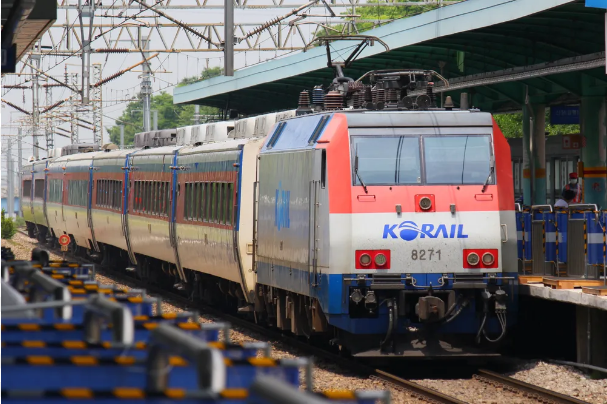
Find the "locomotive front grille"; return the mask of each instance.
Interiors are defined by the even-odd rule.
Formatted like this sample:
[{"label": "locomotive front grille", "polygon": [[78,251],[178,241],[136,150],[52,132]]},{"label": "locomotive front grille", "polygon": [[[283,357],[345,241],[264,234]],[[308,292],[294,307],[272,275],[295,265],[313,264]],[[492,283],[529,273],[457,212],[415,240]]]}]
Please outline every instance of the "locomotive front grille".
[{"label": "locomotive front grille", "polygon": [[473,288],[477,289],[481,288],[481,289],[486,287],[484,280],[485,274],[479,273],[481,274],[454,274],[454,278],[453,289],[460,289],[465,288],[463,289]]},{"label": "locomotive front grille", "polygon": [[455,274],[455,282],[463,282],[478,281],[482,281],[484,276],[484,274]]},{"label": "locomotive front grille", "polygon": [[402,283],[401,274],[373,274],[372,277],[371,289],[404,289],[405,285]]}]

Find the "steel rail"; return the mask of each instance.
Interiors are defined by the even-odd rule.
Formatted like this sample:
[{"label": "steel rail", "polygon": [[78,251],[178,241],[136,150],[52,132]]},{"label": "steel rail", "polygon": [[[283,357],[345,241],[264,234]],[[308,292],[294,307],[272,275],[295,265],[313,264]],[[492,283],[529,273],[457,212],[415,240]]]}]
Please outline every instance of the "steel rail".
[{"label": "steel rail", "polygon": [[487,370],[481,370],[474,377],[479,381],[491,384],[498,383],[510,388],[523,392],[530,398],[535,399],[541,402],[546,402],[560,404],[587,404],[587,402],[578,399],[564,394],[553,391],[531,384]]}]

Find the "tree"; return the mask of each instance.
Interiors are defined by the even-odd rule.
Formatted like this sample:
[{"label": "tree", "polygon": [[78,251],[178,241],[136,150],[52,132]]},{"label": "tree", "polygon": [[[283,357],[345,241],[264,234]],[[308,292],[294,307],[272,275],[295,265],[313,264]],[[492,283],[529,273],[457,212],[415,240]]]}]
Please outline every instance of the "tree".
[{"label": "tree", "polygon": [[[346,11],[341,15],[358,15],[361,17],[351,18],[344,18],[351,23],[334,26],[334,30],[326,29],[321,32],[317,32],[317,36],[348,34],[354,34],[372,29],[381,25],[381,20],[392,20],[409,17],[415,15],[437,8],[438,4],[414,6],[392,6],[389,1],[375,0],[370,0],[366,2],[372,4],[378,4],[374,7],[354,7]],[[356,20],[376,20],[376,22],[366,22],[356,23]],[[353,22],[356,29],[352,29],[351,25]],[[424,0],[412,0],[423,2]]]},{"label": "tree", "polygon": [[10,239],[15,235],[16,231],[16,229],[12,218],[8,217],[6,217],[6,213],[4,209],[2,209],[1,212],[1,238],[4,239]]},{"label": "tree", "polygon": [[[506,138],[515,138],[523,136],[523,116],[521,111],[516,113],[494,115],[495,120]],[[549,136],[553,135],[572,134],[580,133],[580,125],[554,125],[550,124],[550,109],[546,107],[545,118],[545,123],[546,121],[545,130]]]},{"label": "tree", "polygon": [[178,85],[178,87],[209,79],[214,77],[219,76],[223,73],[222,67],[212,67],[210,68],[206,68],[201,72],[200,76],[194,76],[183,79]]},{"label": "tree", "polygon": [[[158,129],[167,129],[180,127],[194,124],[194,105],[177,105],[173,104],[173,96],[165,91],[151,97],[151,110],[158,110]],[[143,131],[143,113],[141,100],[137,100],[129,103],[121,115],[116,122],[116,126],[111,127],[108,129],[110,140],[116,144],[120,144],[120,127],[117,125],[124,125],[124,141],[125,145],[132,145],[133,143],[135,134]],[[208,79],[222,74],[222,70],[219,66],[207,69],[204,69],[200,75],[186,78],[181,81],[177,86],[181,86]],[[220,111],[216,108],[201,105],[200,110],[200,115],[217,115]]]}]

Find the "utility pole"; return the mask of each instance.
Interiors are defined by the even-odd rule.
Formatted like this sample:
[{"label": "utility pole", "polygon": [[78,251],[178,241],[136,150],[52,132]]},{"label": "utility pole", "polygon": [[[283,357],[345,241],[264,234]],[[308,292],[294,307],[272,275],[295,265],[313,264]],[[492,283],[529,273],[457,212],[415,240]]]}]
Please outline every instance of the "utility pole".
[{"label": "utility pole", "polygon": [[[17,180],[18,182],[17,187],[19,191],[19,195],[21,195],[22,181],[22,129],[20,126],[18,129],[17,143],[18,153],[17,170],[18,168],[17,175]],[[20,198],[20,207],[19,211],[22,216],[22,202]]]},{"label": "utility pole", "polygon": [[[85,4],[82,4],[82,0],[78,0],[78,7],[82,46],[82,73],[81,96],[81,101],[82,105],[87,105],[90,100],[90,69],[91,65],[90,60],[91,47],[90,45],[92,37],[95,6],[96,0],[85,0]],[[85,19],[88,19],[88,27],[86,27]]]},{"label": "utility pole", "polygon": [[7,177],[6,183],[7,189],[7,213],[8,217],[14,217],[14,187],[13,178],[12,149],[12,139],[8,138],[7,141],[6,157]]},{"label": "utility pole", "polygon": [[35,69],[33,67],[32,70],[32,121],[33,155],[36,160],[39,156],[38,141],[39,115],[39,75],[38,71],[40,67],[40,55],[31,55],[30,58]]},{"label": "utility pole", "polygon": [[[45,129],[45,133],[47,153],[54,148],[54,137],[51,118],[50,114],[47,114],[46,121]],[[52,105],[52,91],[48,78],[46,79],[45,94],[45,107],[48,108]]]},{"label": "utility pole", "polygon": [[153,112],[153,130],[158,130],[158,110],[153,110],[150,112]]},{"label": "utility pole", "polygon": [[193,107],[195,107],[194,116],[194,124],[196,125],[200,124],[200,105],[197,104]]},{"label": "utility pole", "polygon": [[234,0],[224,0],[224,71],[224,76],[234,76]]},{"label": "utility pole", "polygon": [[[102,86],[92,88],[92,98],[91,100],[93,116],[93,142],[101,146],[103,142],[103,115],[102,92]],[[101,64],[96,62],[93,66],[93,81],[96,83],[100,82],[102,78]]]},{"label": "utility pole", "polygon": [[124,125],[118,125],[120,129],[120,149],[124,149]]},{"label": "utility pole", "polygon": [[[75,144],[79,143],[79,134],[77,120],[78,119],[77,104],[74,97],[72,97],[70,103],[70,121],[71,129],[70,127],[71,135],[71,144]],[[77,87],[78,83],[78,74],[74,72],[71,76],[71,83],[73,87]]]},{"label": "utility pole", "polygon": [[[141,78],[141,92],[143,115],[143,128],[144,132],[150,131],[150,120],[151,98],[152,91],[151,84],[151,71],[149,63],[145,60],[149,58],[148,52],[143,52],[144,63],[142,67],[143,71]],[[148,49],[149,41],[142,38],[142,27],[138,26],[138,45],[139,49]]]}]

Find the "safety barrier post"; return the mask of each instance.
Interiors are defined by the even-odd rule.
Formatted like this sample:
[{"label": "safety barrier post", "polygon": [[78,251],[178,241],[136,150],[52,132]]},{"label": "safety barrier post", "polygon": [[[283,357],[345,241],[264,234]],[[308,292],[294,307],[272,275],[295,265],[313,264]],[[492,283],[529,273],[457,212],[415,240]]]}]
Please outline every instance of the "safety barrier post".
[{"label": "safety barrier post", "polygon": [[[546,234],[546,215],[553,217],[553,210],[551,205],[533,205],[531,208],[531,226],[532,232],[531,237],[532,253],[532,274],[537,275],[546,275],[546,263],[551,261],[547,260],[546,248],[547,243]],[[549,210],[548,214],[544,213]]]},{"label": "safety barrier post", "polygon": [[595,204],[573,204],[568,206],[568,232],[567,236],[568,240],[567,254],[568,258],[567,273],[568,276],[573,275],[589,279],[588,268],[589,264],[588,257],[588,222],[586,212],[595,213],[599,211]]}]

